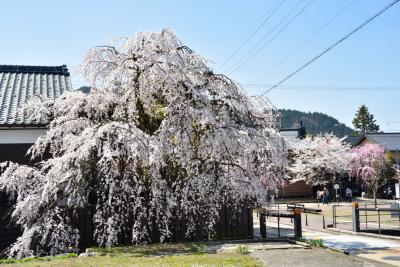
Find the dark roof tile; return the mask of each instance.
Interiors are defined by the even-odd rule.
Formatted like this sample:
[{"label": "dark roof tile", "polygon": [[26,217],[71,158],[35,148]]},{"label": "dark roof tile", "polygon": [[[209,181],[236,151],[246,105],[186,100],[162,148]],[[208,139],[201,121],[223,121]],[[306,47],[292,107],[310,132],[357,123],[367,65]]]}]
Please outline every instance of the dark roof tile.
[{"label": "dark roof tile", "polygon": [[387,150],[392,151],[400,151],[400,133],[378,133],[374,134],[365,134],[366,138],[370,139],[379,144],[383,145]]},{"label": "dark roof tile", "polygon": [[0,65],[0,126],[14,126],[30,124],[31,125],[36,125],[37,123],[29,121],[26,117],[23,110],[23,105],[30,97],[38,95],[48,98],[54,99],[66,91],[72,91],[72,88],[69,71],[65,65],[59,66],[28,66],[6,65]]}]

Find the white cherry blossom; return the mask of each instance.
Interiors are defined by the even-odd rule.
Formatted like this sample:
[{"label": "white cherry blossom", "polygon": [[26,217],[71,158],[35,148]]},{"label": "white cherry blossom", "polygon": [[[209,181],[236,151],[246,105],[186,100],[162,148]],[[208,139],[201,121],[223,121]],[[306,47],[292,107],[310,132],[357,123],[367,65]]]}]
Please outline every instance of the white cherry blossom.
[{"label": "white cherry blossom", "polygon": [[9,250],[9,256],[14,257],[62,253],[75,250],[79,242],[79,228],[72,223],[77,210],[93,208],[94,239],[101,246],[113,246],[126,243],[139,244],[170,241],[175,221],[180,219],[186,222],[185,237],[189,240],[203,238],[213,238],[220,208],[224,205],[235,207],[246,205],[254,206],[266,203],[270,191],[281,185],[286,171],[286,145],[275,126],[275,111],[267,99],[248,97],[242,88],[224,75],[215,74],[204,59],[182,44],[170,30],[138,33],[129,38],[119,39],[114,44],[90,48],[80,68],[81,74],[92,83],[92,93],[69,92],[56,99],[54,103],[44,102],[43,115],[34,113],[35,118],[51,118],[49,130],[30,148],[33,166],[22,166],[12,163],[3,163],[0,187],[13,194],[16,200],[12,218],[22,226],[23,234]]}]

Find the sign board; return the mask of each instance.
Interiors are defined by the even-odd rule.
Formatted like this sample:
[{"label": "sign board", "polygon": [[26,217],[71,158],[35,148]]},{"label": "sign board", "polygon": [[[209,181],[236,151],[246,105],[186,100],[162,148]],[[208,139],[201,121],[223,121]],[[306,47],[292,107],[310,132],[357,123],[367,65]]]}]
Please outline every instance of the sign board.
[{"label": "sign board", "polygon": [[400,197],[400,184],[398,183],[396,183],[395,186],[395,194],[397,199],[399,199]]},{"label": "sign board", "polygon": [[399,203],[391,203],[390,206],[392,210],[391,211],[391,218],[399,218],[399,212],[400,210]]},{"label": "sign board", "polygon": [[337,190],[339,189],[339,184],[334,184],[334,189]]}]

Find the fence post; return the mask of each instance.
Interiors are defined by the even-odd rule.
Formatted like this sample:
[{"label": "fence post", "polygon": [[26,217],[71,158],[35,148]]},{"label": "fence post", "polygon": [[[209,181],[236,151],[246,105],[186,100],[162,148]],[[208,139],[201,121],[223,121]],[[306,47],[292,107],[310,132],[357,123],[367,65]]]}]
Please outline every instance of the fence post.
[{"label": "fence post", "polygon": [[279,213],[277,218],[278,226],[278,237],[280,237],[280,218]]},{"label": "fence post", "polygon": [[260,233],[262,238],[266,238],[266,216],[264,212],[260,212]]},{"label": "fence post", "polygon": [[379,234],[381,234],[381,223],[380,214],[380,210],[381,209],[377,208],[378,214],[378,222],[379,230]]},{"label": "fence post", "polygon": [[360,227],[359,210],[359,206],[358,202],[353,202],[352,205],[352,213],[353,231],[356,232],[360,232]]},{"label": "fence post", "polygon": [[[399,211],[399,203],[392,203],[390,204],[391,212],[390,211],[391,218],[399,218],[400,220]],[[397,212],[396,210],[397,208]]]},{"label": "fence post", "polygon": [[333,221],[332,219],[333,227],[334,228],[336,228],[336,207],[334,204],[332,207],[332,213],[333,219],[332,217]]},{"label": "fence post", "polygon": [[302,237],[302,232],[301,215],[301,208],[294,208],[293,212],[294,222],[294,237],[296,240],[300,240]]}]

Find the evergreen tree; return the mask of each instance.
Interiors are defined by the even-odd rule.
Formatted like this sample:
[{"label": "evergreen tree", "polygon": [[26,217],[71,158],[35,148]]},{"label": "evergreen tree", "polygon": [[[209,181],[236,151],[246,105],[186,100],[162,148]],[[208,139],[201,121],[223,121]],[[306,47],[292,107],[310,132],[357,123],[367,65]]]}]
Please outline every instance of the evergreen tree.
[{"label": "evergreen tree", "polygon": [[378,132],[379,130],[379,125],[376,124],[376,120],[374,119],[374,115],[369,112],[367,107],[364,104],[360,106],[360,107],[356,113],[354,118],[352,122],[354,127],[355,127],[357,134],[374,133]]}]

